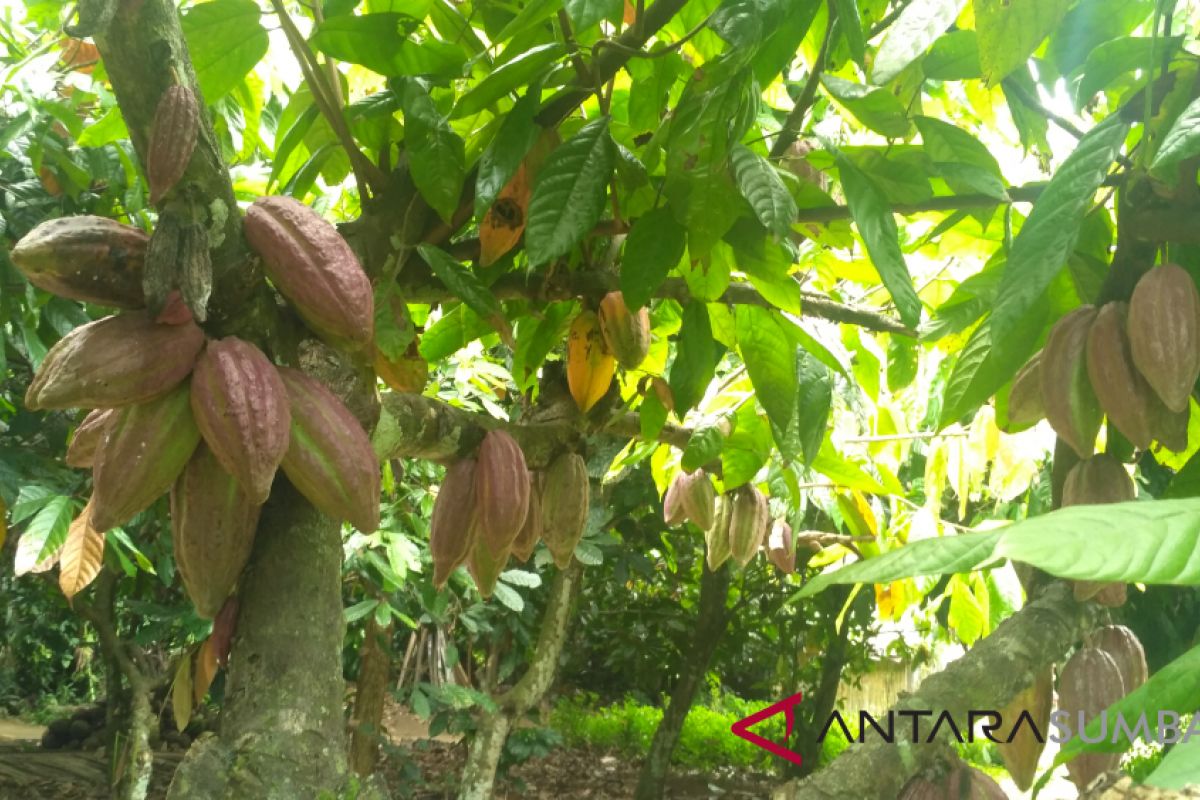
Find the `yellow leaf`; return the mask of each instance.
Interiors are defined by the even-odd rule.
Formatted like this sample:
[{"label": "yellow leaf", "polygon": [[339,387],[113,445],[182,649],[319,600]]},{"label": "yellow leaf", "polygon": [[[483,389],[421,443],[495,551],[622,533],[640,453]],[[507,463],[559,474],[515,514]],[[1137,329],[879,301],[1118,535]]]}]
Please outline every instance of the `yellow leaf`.
[{"label": "yellow leaf", "polygon": [[202,643],[195,656],[195,663],[193,685],[193,700],[195,705],[199,706],[208,691],[219,667],[218,667],[216,650],[212,643],[211,636]]},{"label": "yellow leaf", "polygon": [[615,372],[615,359],[607,350],[600,329],[597,315],[591,311],[583,311],[575,319],[570,328],[568,342],[567,375],[570,392],[580,410],[586,413],[607,392]]},{"label": "yellow leaf", "polygon": [[523,162],[508,183],[499,193],[480,226],[479,235],[481,252],[480,265],[486,267],[493,263],[514,247],[524,231],[526,220],[526,213],[531,193],[526,174],[526,168]]},{"label": "yellow leaf", "polygon": [[62,549],[60,559],[60,588],[68,599],[72,598],[86,587],[99,573],[103,565],[105,538],[104,532],[96,530],[91,523],[91,500],[72,523]]},{"label": "yellow leaf", "polygon": [[191,657],[185,656],[180,659],[172,685],[172,709],[176,726],[179,732],[183,732],[190,720],[193,705],[192,690]]}]

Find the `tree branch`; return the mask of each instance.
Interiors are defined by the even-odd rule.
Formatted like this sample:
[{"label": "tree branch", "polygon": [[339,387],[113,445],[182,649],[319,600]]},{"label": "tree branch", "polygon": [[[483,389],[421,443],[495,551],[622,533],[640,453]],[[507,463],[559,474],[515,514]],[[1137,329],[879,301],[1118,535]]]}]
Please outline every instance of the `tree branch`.
[{"label": "tree branch", "polygon": [[817,56],[801,93],[779,132],[777,138],[770,151],[770,157],[774,159],[782,157],[799,136],[805,118],[815,99],[821,73],[824,67],[836,27],[836,16],[833,12],[833,4],[829,3],[830,12],[824,37]]}]

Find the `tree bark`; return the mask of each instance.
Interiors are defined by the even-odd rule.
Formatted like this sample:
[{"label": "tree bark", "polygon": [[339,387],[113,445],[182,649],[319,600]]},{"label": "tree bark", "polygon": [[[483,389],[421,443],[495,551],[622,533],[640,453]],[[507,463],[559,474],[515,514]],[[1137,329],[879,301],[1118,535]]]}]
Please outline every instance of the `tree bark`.
[{"label": "tree bark", "polygon": [[671,694],[670,701],[657,728],[647,757],[641,769],[635,795],[636,800],[659,800],[664,797],[671,759],[680,737],[687,716],[720,640],[727,626],[729,615],[726,603],[731,580],[731,570],[726,564],[713,573],[704,563],[701,576],[699,606],[691,641],[684,658],[679,678]]},{"label": "tree bark", "polygon": [[497,769],[507,736],[513,724],[540,700],[550,687],[557,671],[558,661],[564,644],[574,596],[582,575],[581,565],[575,560],[567,569],[557,572],[543,617],[535,650],[525,673],[513,689],[496,699],[497,711],[493,713],[480,712],[475,733],[472,737],[461,781],[459,800],[485,800],[491,798]]},{"label": "tree bark", "polygon": [[393,627],[390,621],[384,628],[378,627],[372,614],[368,621],[360,654],[360,664],[357,681],[350,750],[350,764],[353,771],[360,776],[368,776],[374,772],[378,757],[384,702],[387,694],[391,655],[391,639]]}]

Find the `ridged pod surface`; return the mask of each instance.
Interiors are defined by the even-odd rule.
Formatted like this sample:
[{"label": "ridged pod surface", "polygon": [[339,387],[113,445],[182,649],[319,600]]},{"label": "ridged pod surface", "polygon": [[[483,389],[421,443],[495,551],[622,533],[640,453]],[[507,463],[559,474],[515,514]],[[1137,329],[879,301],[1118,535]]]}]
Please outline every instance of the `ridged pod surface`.
[{"label": "ridged pod surface", "polygon": [[732,557],[741,567],[745,567],[758,551],[766,534],[769,520],[769,511],[766,497],[756,487],[745,485],[733,491],[729,525],[729,544]]},{"label": "ridged pod surface", "polygon": [[1063,487],[1063,506],[1102,504],[1124,502],[1136,499],[1136,486],[1123,465],[1113,456],[1106,454],[1098,454],[1077,463],[1068,474]]},{"label": "ridged pod surface", "polygon": [[1148,678],[1148,667],[1143,646],[1135,633],[1127,627],[1120,625],[1107,625],[1095,631],[1090,638],[1092,645],[1108,654],[1115,662],[1121,675],[1123,688],[1127,695],[1145,683]]},{"label": "ridged pod surface", "polygon": [[1138,282],[1130,299],[1127,331],[1134,363],[1168,408],[1178,412],[1187,408],[1191,391],[1200,373],[1200,296],[1190,275],[1183,268],[1173,264],[1165,264],[1149,270]]},{"label": "ridged pod surface", "polygon": [[50,349],[26,391],[25,404],[29,410],[80,408],[116,408],[144,402],[167,393],[189,375],[204,344],[204,334],[193,322],[177,325],[160,325],[140,311],[103,318],[74,329]]},{"label": "ridged pod surface", "polygon": [[579,314],[571,324],[568,337],[567,370],[569,390],[579,409],[586,413],[607,393],[615,372],[615,358],[608,351],[601,332],[597,315],[593,312],[585,310]]},{"label": "ridged pod surface", "polygon": [[10,253],[14,265],[34,286],[62,297],[125,309],[143,308],[142,274],[149,237],[140,229],[99,216],[81,215],[48,220],[39,224],[18,242]]},{"label": "ridged pod surface", "polygon": [[475,475],[476,463],[474,459],[462,459],[447,469],[435,502],[431,520],[430,537],[430,550],[434,565],[434,583],[437,588],[444,586],[451,573],[466,560],[473,544],[475,505]]},{"label": "ridged pod surface", "polygon": [[505,431],[496,429],[488,432],[480,445],[475,472],[475,494],[478,523],[482,537],[494,557],[508,552],[524,524],[529,509],[530,482],[524,454],[515,439]]},{"label": "ridged pod surface", "polygon": [[1085,305],[1074,310],[1060,319],[1051,330],[1041,357],[1041,385],[1046,417],[1057,434],[1083,459],[1091,455],[1102,418],[1100,406],[1087,375],[1086,352],[1088,333],[1097,312],[1093,306]]},{"label": "ridged pod surface", "polygon": [[89,468],[93,466],[97,448],[103,440],[106,427],[117,413],[115,409],[95,409],[88,413],[76,429],[69,444],[64,462],[69,466],[77,468]]},{"label": "ridged pod surface", "polygon": [[769,559],[783,574],[792,574],[795,570],[796,555],[792,543],[793,539],[791,527],[785,520],[775,520],[771,525],[766,544]]},{"label": "ridged pod surface", "polygon": [[[1069,713],[1072,727],[1078,729],[1080,715],[1086,722],[1094,719],[1125,694],[1119,669],[1112,657],[1096,647],[1085,647],[1076,651],[1061,671],[1059,690],[1059,709]],[[1085,753],[1066,763],[1069,777],[1081,792],[1099,775],[1116,767],[1120,757],[1118,753]]]},{"label": "ridged pod surface", "polygon": [[188,385],[181,385],[167,395],[146,403],[122,408],[106,428],[104,440],[98,447],[93,470],[92,525],[98,530],[105,531],[123,524],[168,491],[191,459],[201,436],[191,414]]},{"label": "ridged pod surface", "polygon": [[589,509],[590,495],[590,486],[585,460],[576,452],[565,452],[558,455],[545,470],[541,499],[542,517],[542,537],[559,568],[564,569],[570,564],[575,550],[584,533]]},{"label": "ridged pod surface", "polygon": [[731,495],[722,495],[717,501],[716,513],[713,524],[705,533],[706,553],[706,561],[710,571],[715,573],[731,556],[730,537],[730,518],[734,500]]},{"label": "ridged pod surface", "polygon": [[672,481],[663,497],[663,512],[664,522],[669,526],[673,527],[681,524],[687,520],[687,513],[683,504],[684,487],[687,481],[687,473],[680,471]]},{"label": "ridged pod surface", "polygon": [[707,474],[700,468],[690,473],[681,471],[672,482],[664,499],[664,516],[668,525],[676,525],[689,520],[705,531],[712,525],[715,513],[715,490]]},{"label": "ridged pod surface", "polygon": [[174,549],[177,568],[189,596],[201,617],[212,618],[219,612],[235,586],[251,552],[261,506],[250,498],[233,476],[226,472],[206,445],[201,442],[171,491],[170,500]]},{"label": "ridged pod surface", "polygon": [[159,99],[152,124],[146,163],[151,203],[156,204],[176,185],[185,172],[193,154],[199,128],[199,107],[195,96],[188,86],[175,85],[167,88]]},{"label": "ridged pod surface", "polygon": [[1190,407],[1180,412],[1171,411],[1155,396],[1153,405],[1152,426],[1152,432],[1153,438],[1168,450],[1175,452],[1182,452],[1188,449],[1189,437],[1188,431],[1190,414]]},{"label": "ridged pod surface", "polygon": [[265,271],[272,282],[313,330],[337,346],[367,346],[373,335],[373,298],[371,285],[356,256],[334,226],[297,200],[286,197],[264,197],[255,201],[246,212],[245,234],[250,245],[263,260]]},{"label": "ridged pod surface", "polygon": [[912,778],[902,789],[898,800],[1008,800],[1004,791],[991,777],[977,769],[958,763],[944,775],[935,779],[919,776]]},{"label": "ridged pod surface", "polygon": [[380,518],[380,473],[378,459],[367,435],[357,420],[336,395],[317,380],[295,369],[279,367],[278,371],[287,395],[291,419],[290,443],[280,465],[293,485],[321,512],[333,518],[347,521],[362,533],[370,533],[378,529]]},{"label": "ridged pod surface", "polygon": [[1147,449],[1152,439],[1154,393],[1134,365],[1126,332],[1127,305],[1113,301],[1099,310],[1088,334],[1086,357],[1089,379],[1101,408],[1107,415],[1111,423],[1138,449]]},{"label": "ridged pod surface", "polygon": [[[1053,674],[1051,666],[1046,666],[1036,677],[1034,684],[1017,694],[1000,712],[1005,726],[994,735],[999,741],[997,748],[1011,777],[1021,791],[1028,791],[1036,776],[1038,762],[1045,746],[1044,741],[1040,741],[1029,724],[1030,720],[1044,739],[1048,731],[1053,702]],[[1028,714],[1028,720],[1020,719],[1023,714]]]},{"label": "ridged pod surface", "polygon": [[1045,418],[1045,409],[1041,386],[1041,357],[1040,353],[1032,358],[1021,368],[1013,379],[1008,398],[1007,409],[1007,417],[1011,426],[1018,429],[1030,426]]},{"label": "ridged pod surface", "polygon": [[523,563],[528,562],[542,536],[543,529],[542,492],[538,476],[530,472],[530,502],[525,522],[512,547],[512,556]]},{"label": "ridged pod surface", "polygon": [[474,580],[481,595],[486,599],[491,597],[500,574],[504,569],[509,556],[509,549],[505,548],[499,553],[492,553],[490,548],[487,544],[482,530],[476,530],[471,536],[472,543],[467,559],[467,567]]},{"label": "ridged pod surface", "polygon": [[644,306],[631,314],[620,291],[615,291],[607,294],[600,303],[598,318],[603,337],[608,349],[622,366],[627,369],[637,368],[646,359],[651,341],[651,331],[649,313]]},{"label": "ridged pod surface", "polygon": [[235,337],[228,337],[211,343],[196,364],[191,384],[191,405],[196,422],[207,444],[223,467],[236,478],[254,502],[261,504],[267,500],[276,471],[288,450],[291,438],[291,416],[287,392],[276,368],[256,346]]}]

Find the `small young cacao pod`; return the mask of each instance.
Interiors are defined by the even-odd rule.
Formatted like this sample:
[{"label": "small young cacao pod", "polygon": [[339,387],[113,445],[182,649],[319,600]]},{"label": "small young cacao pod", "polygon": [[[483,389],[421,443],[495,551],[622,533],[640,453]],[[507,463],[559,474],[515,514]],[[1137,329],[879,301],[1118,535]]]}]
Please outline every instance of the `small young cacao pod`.
[{"label": "small young cacao pod", "polygon": [[509,552],[525,521],[529,506],[530,485],[529,474],[523,452],[514,438],[505,431],[497,429],[487,432],[479,449],[475,474],[476,507],[481,535],[494,557]]},{"label": "small young cacao pod", "polygon": [[1152,411],[1153,392],[1134,365],[1126,332],[1127,305],[1118,301],[1104,305],[1098,312],[1088,334],[1086,362],[1090,382],[1101,407],[1113,425],[1138,449],[1148,449],[1152,438]]},{"label": "small young cacao pod", "polygon": [[1100,406],[1087,375],[1086,352],[1088,333],[1096,314],[1094,306],[1084,305],[1067,314],[1056,323],[1050,332],[1040,360],[1041,385],[1046,417],[1057,434],[1083,458],[1091,456],[1102,417]]},{"label": "small young cacao pod", "polygon": [[713,524],[705,533],[706,553],[706,560],[710,571],[715,573],[731,555],[730,532],[731,513],[734,503],[733,495],[723,495],[717,499],[715,518]]},{"label": "small young cacao pod", "polygon": [[146,163],[151,203],[156,205],[178,182],[185,172],[193,154],[199,129],[200,110],[194,94],[188,86],[175,85],[167,88],[159,99],[152,124]]},{"label": "small young cacao pod", "polygon": [[430,550],[434,565],[434,585],[439,589],[444,586],[453,570],[466,561],[471,549],[476,528],[474,524],[475,510],[475,481],[476,461],[472,459],[462,459],[447,469],[435,502],[431,520],[430,535]]},{"label": "small young cacao pod", "polygon": [[1045,417],[1045,409],[1041,386],[1040,353],[1030,359],[1017,373],[1012,382],[1008,397],[1007,410],[1008,423],[1013,430],[1019,430],[1033,425]]},{"label": "small young cacao pod", "polygon": [[[1037,674],[1034,684],[1017,694],[1001,711],[1003,727],[994,734],[999,741],[997,748],[1013,781],[1022,792],[1028,791],[1032,785],[1036,774],[1038,763],[1045,746],[1044,739],[1048,729],[1053,703],[1053,667],[1047,666]],[[1021,722],[1022,714],[1026,714],[1043,736],[1040,742],[1027,721]]]},{"label": "small young cacao pod", "polygon": [[1143,685],[1148,678],[1148,667],[1143,646],[1135,633],[1130,629],[1122,625],[1107,625],[1095,631],[1090,637],[1091,644],[1108,654],[1115,662],[1121,675],[1124,692],[1128,694]]},{"label": "small young cacao pod", "polygon": [[89,412],[74,432],[65,457],[65,462],[68,466],[87,469],[93,466],[97,448],[102,441],[107,427],[118,412],[114,409],[96,409]]},{"label": "small young cacao pod", "polygon": [[512,555],[522,563],[526,563],[532,555],[538,542],[542,539],[543,523],[543,515],[541,498],[542,492],[538,476],[530,472],[530,502],[525,522],[519,534],[512,547]]},{"label": "small young cacao pod", "polygon": [[785,574],[792,574],[795,570],[796,553],[793,547],[793,540],[791,527],[787,522],[781,519],[777,519],[772,523],[766,544],[769,558],[776,568]]},{"label": "small young cacao pod", "polygon": [[608,349],[625,369],[636,369],[645,359],[649,350],[651,335],[649,312],[644,306],[631,314],[620,291],[614,291],[607,294],[600,303],[598,318],[603,337]]},{"label": "small young cacao pod", "polygon": [[13,264],[34,286],[65,298],[125,309],[143,308],[142,276],[149,237],[140,229],[99,216],[81,215],[48,220],[39,224],[19,241],[10,253]]},{"label": "small young cacao pod", "polygon": [[745,567],[757,552],[766,534],[769,517],[767,498],[753,486],[745,485],[735,490],[732,494],[733,500],[729,525],[729,543],[732,557],[741,567]]},{"label": "small young cacao pod", "polygon": [[541,500],[542,510],[542,537],[560,569],[565,569],[571,562],[575,549],[584,534],[589,509],[590,487],[585,460],[577,453],[568,451],[559,454],[545,471]]},{"label": "small young cacao pod", "polygon": [[1169,409],[1179,412],[1187,408],[1192,390],[1200,372],[1200,296],[1190,275],[1181,266],[1165,264],[1149,270],[1136,284],[1130,301],[1127,327],[1133,361],[1141,373]]},{"label": "small young cacao pod", "polygon": [[[1070,714],[1070,725],[1077,730],[1084,724],[1099,716],[1112,704],[1123,697],[1125,693],[1120,671],[1114,660],[1106,652],[1094,647],[1085,647],[1076,651],[1060,673],[1059,709]],[[1119,761],[1119,753],[1084,753],[1066,763],[1070,779],[1081,792],[1098,776],[1116,767]]]},{"label": "small young cacao pod", "polygon": [[597,315],[593,312],[585,310],[579,314],[571,324],[568,337],[567,374],[570,392],[580,410],[586,413],[607,393],[615,372],[615,358],[608,351],[601,332]]}]

